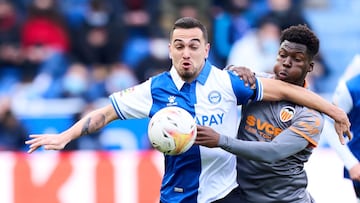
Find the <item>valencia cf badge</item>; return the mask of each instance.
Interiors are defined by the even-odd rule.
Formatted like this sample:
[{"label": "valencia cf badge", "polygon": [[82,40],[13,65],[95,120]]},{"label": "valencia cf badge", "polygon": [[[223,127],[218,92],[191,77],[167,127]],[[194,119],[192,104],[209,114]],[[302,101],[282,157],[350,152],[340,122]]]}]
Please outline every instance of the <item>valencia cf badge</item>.
[{"label": "valencia cf badge", "polygon": [[286,106],[282,108],[280,112],[280,119],[282,122],[286,122],[291,120],[294,116],[295,112],[295,108],[291,106]]}]

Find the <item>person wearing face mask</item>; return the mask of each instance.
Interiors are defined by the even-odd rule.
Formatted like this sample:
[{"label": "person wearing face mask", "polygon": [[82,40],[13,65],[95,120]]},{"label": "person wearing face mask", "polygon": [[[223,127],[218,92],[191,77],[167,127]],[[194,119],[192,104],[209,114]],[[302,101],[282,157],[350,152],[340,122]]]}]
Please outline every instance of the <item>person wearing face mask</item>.
[{"label": "person wearing face mask", "polygon": [[[280,27],[276,19],[270,18],[264,18],[260,20],[260,21],[257,29],[252,30],[246,33],[244,37],[234,43],[233,47],[232,47],[228,57],[227,64],[239,65],[247,67],[251,67],[252,71],[257,72],[271,72],[274,64],[278,49],[279,45]],[[261,58],[261,60],[257,59]]]},{"label": "person wearing face mask", "polygon": [[168,48],[168,39],[162,38],[153,38],[150,40],[149,47],[149,55],[140,61],[138,65],[135,67],[135,71],[136,76],[140,82],[142,82],[146,80],[150,77],[157,74],[168,70],[168,67],[172,66],[171,65],[171,60],[169,59],[169,55],[167,50]]},{"label": "person wearing face mask", "polygon": [[62,97],[68,98],[75,97],[85,97],[87,89],[88,89],[88,75],[89,75],[88,71],[84,65],[80,64],[72,64],[74,65],[70,66],[68,70],[62,80],[62,87],[63,91],[62,93]]}]

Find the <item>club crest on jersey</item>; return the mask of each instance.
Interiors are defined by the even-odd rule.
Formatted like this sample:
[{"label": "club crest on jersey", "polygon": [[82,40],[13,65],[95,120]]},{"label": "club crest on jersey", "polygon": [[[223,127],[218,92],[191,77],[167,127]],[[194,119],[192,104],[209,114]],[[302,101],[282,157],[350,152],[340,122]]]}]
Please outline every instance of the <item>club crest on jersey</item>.
[{"label": "club crest on jersey", "polygon": [[295,113],[295,108],[294,108],[291,106],[286,106],[282,108],[280,112],[280,119],[282,122],[286,122],[291,120],[294,117]]},{"label": "club crest on jersey", "polygon": [[220,92],[216,91],[211,91],[208,96],[208,99],[211,104],[216,104],[220,103],[221,99],[221,95]]}]

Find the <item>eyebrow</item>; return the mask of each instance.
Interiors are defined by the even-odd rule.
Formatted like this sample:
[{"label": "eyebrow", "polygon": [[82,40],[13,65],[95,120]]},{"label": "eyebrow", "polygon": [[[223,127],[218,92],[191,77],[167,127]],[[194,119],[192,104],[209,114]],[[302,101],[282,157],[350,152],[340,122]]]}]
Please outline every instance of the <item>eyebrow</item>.
[{"label": "eyebrow", "polygon": [[[193,41],[201,43],[200,39],[194,38],[196,39],[191,39],[190,42],[195,42]],[[175,38],[174,43],[177,42],[183,42],[183,40],[177,39],[176,40]]]},{"label": "eyebrow", "polygon": [[[293,51],[297,54],[304,54],[305,56],[306,52],[305,50],[305,52],[302,50],[298,51],[300,50],[297,50]],[[283,51],[287,52],[291,52],[289,50],[283,47],[280,47],[279,51],[283,50]],[[291,48],[289,49],[294,49],[292,48]]]}]

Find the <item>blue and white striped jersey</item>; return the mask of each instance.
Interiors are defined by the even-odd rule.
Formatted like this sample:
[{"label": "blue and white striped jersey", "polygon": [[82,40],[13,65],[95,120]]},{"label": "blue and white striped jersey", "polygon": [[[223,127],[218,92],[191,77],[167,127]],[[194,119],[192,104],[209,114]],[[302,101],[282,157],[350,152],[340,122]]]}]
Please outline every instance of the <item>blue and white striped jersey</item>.
[{"label": "blue and white striped jersey", "polygon": [[[257,88],[254,90],[247,86],[234,74],[230,72],[221,70],[211,65],[207,60],[203,69],[195,81],[189,84],[184,82],[177,73],[173,66],[169,72],[165,72],[149,79],[145,82],[134,87],[123,91],[114,93],[110,95],[110,99],[118,115],[119,119],[126,119],[152,117],[158,110],[167,106],[178,106],[184,108],[196,118],[198,124],[212,127],[216,131],[223,135],[227,135],[235,138],[237,134],[239,115],[237,105],[247,103],[251,101],[258,101],[262,99],[263,89],[260,80],[257,80]],[[208,148],[196,145],[193,145],[188,151],[183,154],[174,156],[165,155],[165,173],[163,177],[161,189],[161,201],[164,203],[196,202],[205,203],[214,201],[224,197],[237,186],[236,177],[236,156],[219,148]]]},{"label": "blue and white striped jersey", "polygon": [[[350,129],[353,135],[353,139],[348,142],[347,144],[354,156],[359,160],[360,158],[360,119],[359,115],[360,109],[360,86],[359,88],[360,80],[360,74],[346,80],[340,80],[340,81],[334,93],[333,98],[333,102],[347,113],[348,113],[349,119],[351,123]],[[349,178],[349,175],[346,170],[345,177]]]}]

